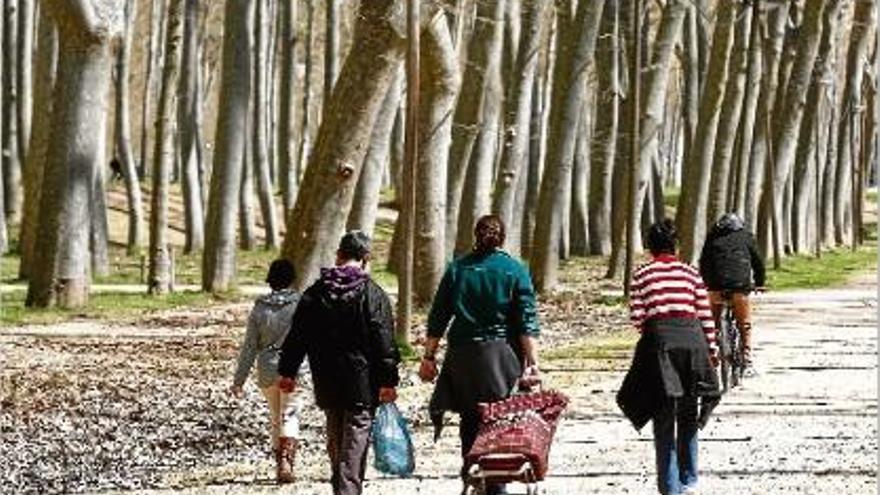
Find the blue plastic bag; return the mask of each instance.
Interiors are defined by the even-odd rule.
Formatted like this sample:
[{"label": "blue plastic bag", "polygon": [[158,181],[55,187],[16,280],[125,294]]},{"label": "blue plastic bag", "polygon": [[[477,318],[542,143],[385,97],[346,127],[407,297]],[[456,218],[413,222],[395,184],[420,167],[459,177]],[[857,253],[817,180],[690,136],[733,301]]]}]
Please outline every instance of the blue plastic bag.
[{"label": "blue plastic bag", "polygon": [[374,467],[379,471],[386,474],[407,477],[411,475],[415,468],[414,450],[410,434],[405,420],[394,403],[387,403],[381,405],[378,409],[372,430],[372,439],[375,458]]}]

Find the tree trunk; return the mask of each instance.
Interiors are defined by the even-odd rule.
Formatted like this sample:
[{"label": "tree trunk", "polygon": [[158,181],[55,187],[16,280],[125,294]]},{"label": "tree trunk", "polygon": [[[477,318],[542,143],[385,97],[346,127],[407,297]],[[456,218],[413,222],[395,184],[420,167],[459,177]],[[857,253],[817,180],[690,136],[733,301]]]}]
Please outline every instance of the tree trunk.
[{"label": "tree trunk", "polygon": [[[254,177],[253,142],[249,139],[244,144],[244,155],[242,159],[242,173],[239,194],[239,249],[246,251],[250,251],[256,248],[256,217],[254,209]],[[248,136],[252,135],[253,105],[251,103],[245,127]]]},{"label": "tree trunk", "polygon": [[54,304],[63,307],[77,307],[87,304],[89,291],[89,229],[82,227],[89,224],[89,200],[94,169],[102,158],[107,98],[112,64],[111,42],[120,27],[114,24],[98,25],[99,20],[113,19],[111,12],[123,10],[120,1],[93,3],[89,0],[50,0],[40,4],[59,27],[58,77],[54,92],[50,140],[54,144],[49,148],[40,201],[40,217],[35,259],[26,302],[27,306],[46,307]]},{"label": "tree trunk", "polygon": [[329,108],[321,125],[296,204],[289,218],[287,232],[282,251],[285,257],[292,260],[300,273],[296,285],[301,289],[311,283],[318,273],[319,267],[330,263],[349,212],[354,192],[357,167],[362,164],[375,119],[404,51],[405,24],[397,0],[376,0],[361,3],[351,53],[342,68],[335,89],[328,102]]},{"label": "tree trunk", "polygon": [[838,136],[836,178],[834,194],[834,227],[835,241],[839,244],[845,243],[852,226],[847,220],[847,214],[852,204],[852,182],[850,178],[853,171],[853,148],[856,144],[852,142],[853,130],[861,115],[862,95],[862,88],[869,38],[874,25],[874,1],[862,1],[856,3],[848,54],[846,71],[847,77],[844,88]]},{"label": "tree trunk", "polygon": [[589,233],[590,255],[608,255],[611,250],[611,190],[617,138],[619,97],[618,8],[616,0],[606,0],[602,20],[602,29],[597,44],[597,66],[601,68],[595,72],[597,76],[595,126],[592,136],[589,201]]},{"label": "tree trunk", "polygon": [[89,212],[90,228],[89,247],[91,258],[91,271],[93,276],[105,276],[110,273],[109,246],[109,223],[106,199],[105,177],[103,164],[107,163],[102,149],[99,155],[98,165],[94,169],[94,175],[92,179],[92,186],[90,191]]},{"label": "tree trunk", "polygon": [[592,116],[593,104],[588,101],[583,106],[580,122],[579,136],[575,151],[572,178],[571,191],[570,241],[569,252],[570,256],[585,256],[589,254],[588,223],[588,202],[590,170],[591,166],[589,152],[589,145],[591,141]]},{"label": "tree trunk", "polygon": [[744,212],[745,222],[751,232],[755,232],[758,224],[758,205],[768,151],[769,116],[773,111],[777,91],[786,23],[788,19],[789,4],[781,4],[768,15],[765,39],[765,51],[762,55],[763,62],[763,78],[759,98],[750,157],[749,173],[746,185]]},{"label": "tree trunk", "polygon": [[18,132],[18,64],[17,56],[18,34],[18,0],[6,0],[5,5],[3,60],[5,68],[4,73],[3,95],[4,103],[2,110],[3,125],[2,144],[2,166],[4,193],[4,205],[7,223],[11,227],[18,225],[21,219],[22,196],[22,168]]},{"label": "tree trunk", "polygon": [[227,0],[224,19],[223,55],[218,122],[216,133],[206,227],[205,248],[202,267],[202,287],[204,291],[219,292],[229,290],[235,280],[235,223],[238,216],[238,211],[245,146],[251,80],[250,65],[250,37],[253,13],[251,0]]},{"label": "tree trunk", "polygon": [[20,241],[20,249],[21,259],[19,273],[20,279],[29,279],[33,269],[33,265],[36,255],[35,249],[38,226],[41,191],[49,145],[53,86],[57,56],[57,40],[55,24],[52,19],[45,14],[45,9],[41,9],[38,32],[35,74],[33,93],[33,131],[30,137],[29,151],[27,156],[24,176],[25,202]]},{"label": "tree trunk", "polygon": [[181,41],[183,33],[184,12],[187,0],[171,0],[167,16],[165,56],[155,127],[155,139],[150,222],[150,253],[149,274],[147,284],[149,294],[165,294],[173,290],[171,249],[168,232],[169,179],[175,158],[173,141],[174,119],[177,114],[175,106],[181,67]]},{"label": "tree trunk", "polygon": [[[783,110],[784,118],[778,128],[774,145],[773,175],[765,185],[762,193],[778,200],[771,202],[769,197],[760,204],[766,211],[758,217],[773,215],[776,239],[783,239],[784,235],[783,198],[794,161],[801,124],[807,102],[807,95],[822,33],[822,14],[827,0],[806,0],[804,21],[799,29],[798,43],[799,47],[788,83]],[[818,105],[817,101],[812,101],[811,106]],[[770,209],[771,203],[775,208]]]},{"label": "tree trunk", "polygon": [[747,75],[741,120],[738,132],[739,136],[738,151],[735,157],[736,179],[736,190],[734,194],[733,208],[741,218],[745,215],[747,196],[747,185],[749,178],[752,148],[755,136],[755,125],[757,116],[759,97],[761,93],[761,82],[763,54],[762,49],[763,36],[760,10],[756,4],[752,9],[751,36],[749,46]]},{"label": "tree trunk", "polygon": [[705,237],[705,222],[711,167],[717,134],[719,117],[727,79],[727,65],[733,39],[733,26],[736,13],[736,2],[722,2],[718,9],[710,59],[708,63],[707,77],[700,104],[699,122],[690,156],[691,164],[687,166],[688,174],[684,179],[678,206],[677,221],[681,242],[681,258],[687,262],[693,262]]},{"label": "tree trunk", "polygon": [[525,259],[530,259],[532,251],[532,243],[535,226],[542,168],[542,149],[543,141],[542,137],[544,126],[544,77],[540,75],[535,79],[533,87],[532,106],[529,135],[529,153],[527,161],[526,191],[522,213],[522,223],[520,245],[521,256]]},{"label": "tree trunk", "polygon": [[[8,233],[5,210],[5,183],[3,171],[0,169],[0,255],[5,254],[9,246]],[[3,120],[5,105],[2,88],[5,87],[6,78],[9,77],[5,68],[4,64],[0,64],[0,152],[2,152],[2,144],[5,128]],[[4,22],[0,21],[0,44],[3,43],[5,29]],[[0,158],[0,168],[2,168],[2,158]],[[5,14],[5,6],[0,6],[3,10]]]},{"label": "tree trunk", "polygon": [[683,63],[684,80],[683,89],[682,109],[684,128],[682,171],[682,177],[686,177],[688,173],[687,167],[691,161],[690,156],[693,146],[699,115],[701,73],[700,68],[700,50],[699,23],[698,18],[703,14],[696,4],[689,7],[685,25],[683,46],[684,50]]},{"label": "tree trunk", "polygon": [[523,35],[512,71],[515,75],[509,97],[505,103],[505,118],[504,143],[501,162],[496,183],[492,209],[508,227],[508,237],[507,248],[514,256],[519,254],[520,239],[514,234],[521,229],[511,229],[514,223],[514,212],[522,211],[515,208],[515,197],[521,183],[525,183],[528,169],[528,154],[533,97],[533,89],[538,63],[539,44],[548,19],[545,2],[526,1],[522,7]]},{"label": "tree trunk", "polygon": [[[324,72],[324,103],[329,102],[335,82],[339,74],[340,58],[340,38],[341,30],[340,28],[341,0],[326,0],[325,23]],[[324,112],[328,107],[325,103]]]},{"label": "tree trunk", "polygon": [[197,119],[199,102],[198,77],[200,51],[198,43],[199,17],[199,0],[185,0],[182,57],[180,78],[178,114],[180,141],[180,159],[182,163],[182,184],[185,224],[185,237],[184,254],[202,250],[204,246],[204,211],[202,199],[202,185],[199,178],[200,161],[199,138],[200,129]]},{"label": "tree trunk", "polygon": [[451,256],[454,251],[457,238],[458,220],[464,185],[471,159],[473,148],[483,124],[485,94],[490,74],[501,60],[494,60],[493,54],[499,53],[503,32],[504,0],[477,0],[477,11],[474,31],[467,48],[467,61],[462,80],[461,91],[454,116],[446,202],[446,231],[445,235],[446,257]]},{"label": "tree trunk", "polygon": [[739,123],[741,119],[749,67],[749,44],[751,39],[752,19],[752,4],[744,3],[738,13],[735,28],[735,39],[729,74],[718,129],[714,161],[711,174],[706,222],[708,229],[727,209],[728,189],[731,183],[730,172]]},{"label": "tree trunk", "polygon": [[297,191],[298,179],[296,171],[296,144],[301,136],[296,134],[293,91],[296,78],[296,51],[297,37],[295,28],[297,20],[297,0],[279,0],[281,31],[280,36],[281,48],[280,59],[278,132],[280,189],[282,198],[284,217],[292,210]]},{"label": "tree trunk", "polygon": [[445,227],[447,170],[452,132],[452,117],[455,110],[455,100],[461,81],[458,66],[458,54],[453,44],[451,33],[441,17],[435,17],[422,36],[420,71],[419,152],[417,182],[415,248],[415,268],[414,289],[417,300],[420,304],[428,304],[433,297],[442,277],[447,260],[445,253]]},{"label": "tree trunk", "polygon": [[359,177],[352,205],[352,209],[347,222],[347,229],[351,230],[356,229],[363,231],[372,237],[374,232],[379,207],[383,170],[387,166],[390,154],[392,130],[400,103],[403,89],[403,72],[399,71],[385,97],[373,128],[367,153]]},{"label": "tree trunk", "polygon": [[268,40],[265,23],[266,5],[266,0],[256,0],[256,16],[254,46],[254,78],[252,135],[253,171],[256,182],[265,235],[265,248],[270,249],[276,249],[279,245],[277,218],[273,197],[273,189],[270,172],[266,113],[268,109],[267,84],[267,75],[272,73],[267,65]]},{"label": "tree trunk", "polygon": [[149,167],[152,159],[149,155],[149,130],[153,121],[153,99],[156,88],[156,72],[161,65],[162,35],[163,18],[166,6],[166,0],[151,0],[150,29],[145,45],[145,61],[146,65],[144,78],[140,146],[140,176],[145,178],[149,172]]},{"label": "tree trunk", "polygon": [[17,113],[18,145],[21,163],[26,163],[30,140],[32,112],[32,60],[34,33],[35,0],[19,0],[17,71]]},{"label": "tree trunk", "polygon": [[[304,48],[304,67],[302,104],[300,116],[301,120],[300,131],[301,135],[298,147],[298,153],[295,174],[299,188],[301,177],[311,151],[312,121],[311,108],[313,99],[312,68],[313,59],[312,53],[315,41],[314,13],[316,0],[307,0],[306,21],[306,28],[307,38]],[[289,213],[285,216],[289,219]]]},{"label": "tree trunk", "polygon": [[565,189],[570,188],[572,165],[586,77],[593,59],[604,0],[579,1],[575,18],[561,10],[566,9],[571,12],[570,2],[559,2],[557,58],[554,76],[547,160],[541,186],[533,252],[530,263],[536,287],[540,291],[548,291],[556,285],[558,274],[558,250],[561,219],[557,212],[561,211],[565,200]]}]

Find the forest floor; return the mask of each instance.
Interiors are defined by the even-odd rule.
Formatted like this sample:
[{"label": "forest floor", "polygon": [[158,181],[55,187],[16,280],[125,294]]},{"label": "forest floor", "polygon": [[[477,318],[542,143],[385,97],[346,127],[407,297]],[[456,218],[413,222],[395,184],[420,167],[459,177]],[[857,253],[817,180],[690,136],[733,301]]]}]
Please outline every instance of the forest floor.
[{"label": "forest floor", "polygon": [[[235,400],[226,394],[249,303],[240,302],[207,308],[165,310],[114,321],[85,320],[4,328],[0,333],[0,466],[0,493],[114,492],[120,490],[224,494],[269,493],[329,494],[320,412],[308,406],[303,413],[304,445],[296,466],[301,481],[292,489],[277,489],[272,483],[272,465],[267,446],[267,413],[259,391],[249,382],[244,400]],[[876,276],[875,272],[838,289],[783,292],[761,295],[756,307],[757,345],[756,358],[762,373],[726,398],[702,437],[701,456],[704,493],[873,493],[876,468],[877,361]],[[637,336],[627,326],[625,308],[614,298],[594,296],[607,288],[599,278],[600,267],[579,266],[566,270],[567,289],[542,302],[542,360],[550,386],[565,391],[573,400],[556,436],[549,479],[543,485],[547,494],[650,493],[654,485],[650,429],[636,433],[616,409],[614,398]],[[431,444],[425,405],[431,389],[416,380],[414,361],[407,363],[399,404],[413,426],[418,462],[415,479],[405,480],[382,478],[370,467],[366,493],[457,494],[458,448],[454,422],[437,444]]]}]

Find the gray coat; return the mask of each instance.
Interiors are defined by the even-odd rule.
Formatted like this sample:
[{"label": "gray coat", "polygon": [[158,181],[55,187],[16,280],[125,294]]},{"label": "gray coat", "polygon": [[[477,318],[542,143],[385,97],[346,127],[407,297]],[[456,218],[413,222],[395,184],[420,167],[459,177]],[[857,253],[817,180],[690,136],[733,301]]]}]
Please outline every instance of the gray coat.
[{"label": "gray coat", "polygon": [[248,319],[247,329],[239,355],[237,368],[234,378],[234,384],[240,386],[244,384],[256,359],[257,362],[258,380],[259,387],[264,388],[272,385],[278,379],[278,364],[280,349],[291,326],[293,314],[299,300],[299,295],[295,290],[287,289],[270,293],[257,299]]}]

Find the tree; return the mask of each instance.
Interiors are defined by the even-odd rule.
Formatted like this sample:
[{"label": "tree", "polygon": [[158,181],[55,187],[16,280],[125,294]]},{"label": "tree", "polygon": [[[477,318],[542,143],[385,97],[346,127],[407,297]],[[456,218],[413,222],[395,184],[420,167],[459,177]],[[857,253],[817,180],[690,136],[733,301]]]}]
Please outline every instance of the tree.
[{"label": "tree", "polygon": [[237,219],[244,153],[251,78],[250,68],[250,37],[253,12],[251,0],[227,0],[225,6],[222,68],[219,110],[208,207],[206,221],[205,249],[202,261],[202,287],[204,291],[218,292],[230,290],[235,278],[235,223]]},{"label": "tree", "polygon": [[199,108],[200,104],[199,77],[199,60],[200,52],[198,40],[199,24],[199,0],[185,0],[180,81],[178,96],[179,157],[182,169],[181,180],[184,205],[185,237],[184,253],[191,253],[195,251],[201,251],[204,246],[204,205],[202,199],[202,184],[198,174],[201,165]]},{"label": "tree", "polygon": [[288,227],[282,250],[283,255],[293,261],[300,275],[296,283],[299,288],[305,287],[316,277],[319,267],[330,263],[349,212],[354,192],[357,167],[361,166],[376,116],[403,54],[405,26],[398,0],[376,0],[361,3],[351,53],[342,68],[334,90],[328,102],[329,108],[321,125],[293,212],[288,218]]},{"label": "tree", "polygon": [[265,248],[274,249],[279,246],[277,219],[273,197],[273,187],[270,174],[270,168],[268,152],[268,139],[267,112],[268,108],[267,85],[267,76],[270,72],[267,65],[268,38],[265,18],[267,0],[256,0],[256,17],[254,43],[254,52],[253,121],[251,122],[252,138],[251,148],[252,152],[253,174],[256,182],[265,233]]},{"label": "tree", "polygon": [[558,214],[566,197],[565,190],[570,188],[572,164],[576,142],[576,135],[588,69],[592,63],[604,0],[589,0],[578,3],[576,14],[572,19],[570,2],[557,2],[557,60],[554,75],[547,160],[542,180],[535,233],[533,256],[530,263],[536,287],[540,292],[549,290],[556,284],[558,273],[558,250],[561,220]]},{"label": "tree", "polygon": [[492,58],[492,54],[499,54],[503,31],[504,0],[477,0],[476,18],[472,36],[468,44],[467,59],[453,122],[452,145],[450,152],[446,206],[446,257],[453,254],[457,237],[459,211],[466,177],[474,146],[483,123],[484,96],[493,64],[501,62]]},{"label": "tree", "polygon": [[718,9],[713,38],[711,56],[708,63],[707,78],[701,99],[698,124],[684,182],[678,204],[677,223],[681,238],[681,258],[689,262],[693,261],[704,239],[706,210],[712,162],[717,134],[719,116],[727,79],[727,65],[732,43],[732,34],[736,10],[736,2],[721,2]]},{"label": "tree", "polygon": [[173,142],[173,124],[176,114],[175,99],[178,89],[178,81],[181,65],[181,41],[183,34],[183,22],[186,0],[171,0],[167,16],[165,56],[155,130],[155,143],[150,224],[150,255],[148,287],[149,294],[164,294],[173,291],[173,285],[170,246],[167,234],[168,222],[169,180],[175,157]]},{"label": "tree", "polygon": [[299,135],[295,136],[293,87],[296,79],[296,62],[295,51],[297,40],[295,27],[297,20],[297,0],[279,0],[281,29],[280,38],[281,48],[280,59],[278,132],[280,189],[282,196],[284,219],[292,209],[295,199],[298,184],[296,147],[295,143],[299,141]]},{"label": "tree", "polygon": [[88,224],[90,190],[96,164],[101,163],[108,87],[113,59],[110,48],[113,40],[121,31],[119,15],[123,10],[121,1],[65,0],[48,0],[41,4],[59,28],[58,77],[53,96],[51,139],[42,188],[35,264],[28,289],[27,306],[45,307],[55,304],[62,307],[77,307],[87,303],[89,291],[89,229],[82,227]]},{"label": "tree", "polygon": [[595,123],[590,151],[591,169],[589,198],[588,203],[589,219],[588,223],[589,233],[590,254],[599,255],[609,254],[611,247],[611,201],[612,173],[615,157],[618,126],[619,82],[618,30],[617,25],[618,8],[616,0],[606,0],[602,18],[601,31],[596,47],[597,61],[597,77]]},{"label": "tree", "polygon": [[861,0],[856,2],[846,67],[847,77],[843,93],[843,105],[839,124],[836,174],[834,194],[834,225],[835,241],[839,244],[844,243],[854,222],[849,209],[853,202],[851,195],[853,191],[851,176],[853,172],[854,140],[855,128],[861,115],[862,95],[862,87],[864,76],[864,67],[867,60],[867,49],[874,20],[875,2],[871,0]]},{"label": "tree", "polygon": [[3,199],[7,223],[14,226],[20,222],[22,201],[22,181],[21,156],[19,147],[18,124],[18,60],[17,56],[18,44],[18,0],[6,0],[5,4],[4,25],[4,42],[2,60],[5,67],[4,74],[3,94],[4,104],[2,110],[3,127],[2,142],[2,167],[4,192]]},{"label": "tree", "polygon": [[733,202],[732,207],[742,218],[745,214],[746,202],[746,195],[749,179],[752,149],[754,140],[759,98],[761,91],[762,61],[762,42],[763,38],[761,16],[758,1],[752,8],[751,39],[749,43],[747,78],[741,120],[738,130],[738,149],[734,157],[736,172],[736,189],[733,195]]},{"label": "tree", "polygon": [[22,165],[26,161],[30,141],[32,110],[32,92],[33,88],[32,69],[32,60],[34,34],[35,0],[18,0],[19,4],[18,13],[19,17],[18,21],[17,66],[16,96],[17,102],[17,127],[18,147]]},{"label": "tree", "polygon": [[156,72],[162,64],[162,48],[163,22],[167,0],[151,0],[150,27],[149,34],[145,40],[145,75],[144,79],[140,145],[140,167],[142,176],[146,175],[152,158],[148,155],[149,149],[148,132],[153,118],[152,114],[153,108],[153,98],[156,91]]},{"label": "tree", "polygon": [[425,304],[430,302],[442,277],[447,261],[445,247],[446,177],[450,145],[452,138],[452,119],[455,108],[455,100],[461,81],[458,69],[458,60],[451,34],[444,19],[435,16],[426,27],[422,38],[420,61],[418,153],[416,210],[414,290],[418,302]]},{"label": "tree", "polygon": [[505,101],[504,130],[504,141],[501,161],[497,175],[492,209],[508,227],[507,249],[513,254],[519,254],[520,239],[516,233],[521,229],[511,228],[516,223],[521,223],[522,217],[515,221],[514,212],[522,211],[514,208],[517,190],[526,183],[528,167],[528,154],[530,131],[530,122],[533,100],[533,88],[537,73],[540,43],[548,18],[546,6],[548,2],[527,0],[522,5],[522,36],[512,72],[515,76],[510,91],[510,97]]},{"label": "tree", "polygon": [[57,56],[57,47],[56,30],[53,20],[42,11],[40,16],[38,31],[35,74],[33,92],[33,131],[30,136],[24,174],[25,201],[20,238],[20,247],[21,259],[19,273],[20,279],[29,279],[36,255],[35,248],[38,226],[41,191],[49,145],[53,86]]}]

